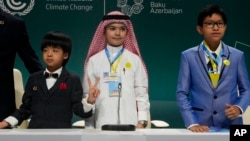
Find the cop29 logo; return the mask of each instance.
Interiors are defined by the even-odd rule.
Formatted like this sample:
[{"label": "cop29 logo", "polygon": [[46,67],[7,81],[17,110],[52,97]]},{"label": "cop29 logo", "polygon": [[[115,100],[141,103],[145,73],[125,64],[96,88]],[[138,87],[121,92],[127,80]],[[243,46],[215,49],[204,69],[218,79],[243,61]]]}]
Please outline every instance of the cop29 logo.
[{"label": "cop29 logo", "polygon": [[35,0],[21,0],[23,1],[17,0],[5,0],[5,3],[4,0],[0,0],[0,8],[4,11],[13,15],[17,15],[16,14],[20,16],[23,16],[29,13],[30,13],[30,12],[33,8],[35,4]]},{"label": "cop29 logo", "polygon": [[135,3],[131,6],[127,4],[128,2],[128,0],[117,0],[117,7],[121,8],[121,11],[125,14],[129,16],[132,16],[134,14],[139,14],[144,8],[143,4],[142,6],[143,0],[133,0],[134,2]]}]

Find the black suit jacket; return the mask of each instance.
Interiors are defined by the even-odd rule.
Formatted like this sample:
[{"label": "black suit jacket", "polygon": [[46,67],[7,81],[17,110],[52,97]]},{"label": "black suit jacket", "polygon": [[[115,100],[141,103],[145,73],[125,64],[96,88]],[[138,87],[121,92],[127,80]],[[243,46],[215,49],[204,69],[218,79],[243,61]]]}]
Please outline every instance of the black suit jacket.
[{"label": "black suit jacket", "polygon": [[14,112],[16,108],[15,101],[15,96],[13,74],[13,69],[15,62],[16,54],[18,54],[23,61],[26,67],[30,73],[43,69],[41,64],[30,44],[24,21],[7,13],[3,12],[0,8],[0,91],[1,89],[0,96],[0,121],[1,121],[8,116]]},{"label": "black suit jacket", "polygon": [[68,72],[64,67],[62,72],[56,82],[51,89],[47,90],[46,80],[44,76],[42,71],[32,74],[28,80],[23,98],[23,103],[20,107],[20,109],[16,111],[13,115],[15,117],[19,120],[19,123],[26,119],[31,115],[31,120],[28,128],[71,128],[71,122],[73,114],[74,113],[82,118],[86,118],[92,116],[92,110],[86,113],[84,111],[82,101],[83,94],[83,90],[81,82],[79,76],[73,74]]}]

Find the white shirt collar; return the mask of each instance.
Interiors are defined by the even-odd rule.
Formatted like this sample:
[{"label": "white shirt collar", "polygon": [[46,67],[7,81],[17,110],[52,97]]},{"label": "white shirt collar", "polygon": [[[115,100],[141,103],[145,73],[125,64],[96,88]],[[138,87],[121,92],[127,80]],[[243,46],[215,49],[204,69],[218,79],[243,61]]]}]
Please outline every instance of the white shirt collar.
[{"label": "white shirt collar", "polygon": [[212,52],[215,53],[216,53],[218,57],[218,55],[219,55],[222,48],[222,44],[221,41],[218,47],[215,51]]},{"label": "white shirt collar", "polygon": [[116,53],[120,51],[123,47],[122,45],[117,47],[114,47],[110,45],[107,45],[108,51],[111,53]]},{"label": "white shirt collar", "polygon": [[[59,77],[62,71],[62,68],[64,67],[61,67],[52,73],[56,73],[58,74]],[[47,68],[46,67],[45,72],[51,73]]]}]

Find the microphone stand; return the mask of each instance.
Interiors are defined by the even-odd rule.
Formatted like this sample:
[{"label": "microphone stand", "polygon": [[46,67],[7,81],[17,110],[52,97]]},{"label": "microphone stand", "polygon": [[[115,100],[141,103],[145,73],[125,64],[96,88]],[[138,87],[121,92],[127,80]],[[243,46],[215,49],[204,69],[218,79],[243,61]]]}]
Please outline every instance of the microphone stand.
[{"label": "microphone stand", "polygon": [[104,125],[102,126],[102,130],[118,131],[135,131],[135,125],[127,124],[121,124],[120,121],[120,105],[121,93],[122,85],[120,82],[118,85],[118,105],[117,112],[118,116],[117,123],[119,124],[112,124]]},{"label": "microphone stand", "polygon": [[120,82],[118,85],[118,106],[117,111],[118,109],[117,113],[118,117],[118,126],[120,123],[120,106],[121,92],[122,85]]}]

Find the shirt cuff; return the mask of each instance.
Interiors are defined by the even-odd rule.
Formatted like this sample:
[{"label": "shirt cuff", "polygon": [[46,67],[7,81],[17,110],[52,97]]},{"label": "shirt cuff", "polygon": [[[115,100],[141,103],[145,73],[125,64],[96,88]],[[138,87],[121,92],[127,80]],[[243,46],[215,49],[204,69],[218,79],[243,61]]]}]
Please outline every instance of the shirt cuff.
[{"label": "shirt cuff", "polygon": [[7,117],[5,120],[5,121],[9,123],[11,126],[11,127],[15,127],[18,123],[18,120],[14,117],[12,116]]},{"label": "shirt cuff", "polygon": [[144,120],[149,122],[148,119],[148,114],[150,114],[146,111],[138,111],[138,121]]},{"label": "shirt cuff", "polygon": [[96,105],[87,103],[87,98],[83,98],[85,99],[82,99],[83,109],[84,107],[84,112],[88,112]]},{"label": "shirt cuff", "polygon": [[241,112],[238,117],[242,117],[243,113],[244,113],[242,108],[240,106],[236,105],[233,105],[239,108]]}]

